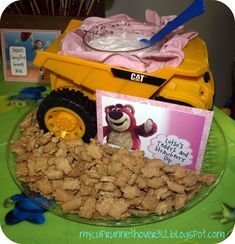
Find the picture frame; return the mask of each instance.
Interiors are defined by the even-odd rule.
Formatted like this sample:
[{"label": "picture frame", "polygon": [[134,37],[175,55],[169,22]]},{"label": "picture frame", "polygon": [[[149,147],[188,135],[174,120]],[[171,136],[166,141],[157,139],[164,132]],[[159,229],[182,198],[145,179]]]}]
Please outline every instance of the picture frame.
[{"label": "picture frame", "polygon": [[33,61],[36,55],[37,50],[45,50],[50,44],[56,40],[61,33],[61,30],[45,30],[23,29],[9,29],[1,28],[1,43],[2,57],[4,80],[7,81],[36,82],[41,82],[45,83],[49,81],[49,76],[46,70],[42,68],[39,68],[33,65]]}]

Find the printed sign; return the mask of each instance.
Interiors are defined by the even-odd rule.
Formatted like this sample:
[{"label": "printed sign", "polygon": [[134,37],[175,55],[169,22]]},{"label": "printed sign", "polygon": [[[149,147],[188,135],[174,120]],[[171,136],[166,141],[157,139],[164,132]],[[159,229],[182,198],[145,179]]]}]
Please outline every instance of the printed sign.
[{"label": "printed sign", "polygon": [[96,98],[97,106],[98,140],[102,143],[108,143],[117,146],[125,147],[131,150],[143,150],[146,157],[160,159],[169,164],[173,164],[178,163],[187,168],[192,169],[200,170],[204,155],[213,115],[212,111],[205,110],[147,99],[140,98],[114,93],[102,91],[97,91]]},{"label": "printed sign", "polygon": [[9,46],[10,60],[11,71],[12,75],[19,76],[27,76],[27,65],[26,52],[26,48],[24,47],[16,46],[12,46],[10,48]]}]

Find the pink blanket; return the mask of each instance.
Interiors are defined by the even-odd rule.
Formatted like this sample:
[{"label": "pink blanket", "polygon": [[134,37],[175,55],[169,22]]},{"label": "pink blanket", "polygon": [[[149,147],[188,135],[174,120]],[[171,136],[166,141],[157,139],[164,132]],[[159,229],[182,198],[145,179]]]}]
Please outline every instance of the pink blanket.
[{"label": "pink blanket", "polygon": [[[189,40],[197,36],[199,34],[195,32],[185,32],[182,26],[175,30],[161,48],[151,49],[151,51],[143,50],[136,52],[117,53],[93,51],[87,51],[84,46],[82,38],[85,32],[97,24],[105,23],[111,21],[134,20],[125,14],[119,14],[107,18],[93,17],[88,18],[83,21],[82,25],[68,33],[66,35],[61,42],[61,50],[59,54],[91,60],[114,66],[151,73],[164,67],[167,66],[177,67],[184,60],[184,54],[182,50],[187,44]],[[166,16],[160,17],[155,11],[147,9],[145,12],[145,17],[147,22],[153,23],[162,27],[169,21],[176,17],[174,16]]]}]

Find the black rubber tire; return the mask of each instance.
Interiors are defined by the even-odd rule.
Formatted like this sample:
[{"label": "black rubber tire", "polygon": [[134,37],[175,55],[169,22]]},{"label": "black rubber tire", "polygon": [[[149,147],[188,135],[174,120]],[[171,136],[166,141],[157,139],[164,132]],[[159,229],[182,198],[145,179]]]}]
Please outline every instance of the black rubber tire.
[{"label": "black rubber tire", "polygon": [[63,107],[72,111],[79,115],[82,119],[85,125],[85,132],[82,138],[84,142],[89,142],[90,138],[94,138],[96,136],[97,130],[96,113],[96,109],[95,102],[91,100],[80,92],[79,91],[71,90],[67,88],[57,90],[53,90],[41,103],[37,111],[37,120],[40,128],[45,132],[49,131],[45,123],[45,116],[48,110],[52,108],[59,107]]}]

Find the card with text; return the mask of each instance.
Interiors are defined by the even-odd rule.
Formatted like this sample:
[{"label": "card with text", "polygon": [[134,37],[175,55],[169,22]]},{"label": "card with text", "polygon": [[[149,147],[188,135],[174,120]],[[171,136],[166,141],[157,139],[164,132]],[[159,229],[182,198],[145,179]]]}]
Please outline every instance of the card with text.
[{"label": "card with text", "polygon": [[38,81],[44,82],[49,80],[48,74],[45,69],[33,66],[33,61],[35,57],[37,50],[44,50],[53,42],[54,42],[61,33],[61,31],[55,30],[35,30],[27,29],[23,30],[17,29],[1,29],[1,36],[2,58],[3,63],[4,79],[7,81],[19,81],[40,82]]},{"label": "card with text", "polygon": [[102,91],[97,91],[96,95],[97,107],[98,140],[102,143],[107,143],[118,146],[125,147],[131,150],[139,149],[144,151],[146,157],[152,158],[161,159],[168,164],[172,164],[179,163],[186,168],[200,170],[204,156],[207,142],[213,117],[213,111],[205,110],[147,99],[120,94]]}]

